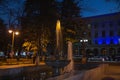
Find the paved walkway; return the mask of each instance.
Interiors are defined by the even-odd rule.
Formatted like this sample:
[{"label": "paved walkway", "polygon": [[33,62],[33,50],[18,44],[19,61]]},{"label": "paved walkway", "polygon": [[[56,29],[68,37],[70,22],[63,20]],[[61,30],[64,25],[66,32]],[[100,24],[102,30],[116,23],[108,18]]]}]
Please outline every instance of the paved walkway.
[{"label": "paved walkway", "polygon": [[[80,71],[81,72],[75,75],[72,73],[63,75],[53,78],[47,79],[50,80],[120,80],[120,64],[119,66],[117,65],[111,65],[106,64],[102,65],[96,68],[90,70]],[[69,76],[70,77],[65,77],[65,76]]]},{"label": "paved walkway", "polygon": [[[35,66],[37,64],[30,63],[28,64],[20,64],[8,65],[2,65],[1,64],[0,69],[4,69],[13,68],[21,67],[30,66]],[[45,65],[45,63],[44,62],[40,62],[39,65]]]},{"label": "paved walkway", "polygon": [[[61,79],[59,79],[61,76],[62,79],[61,80],[116,80],[120,80],[120,65],[110,65],[106,64],[104,65],[100,65],[102,66],[93,69],[84,71],[80,71],[79,73],[75,74],[72,73],[64,75],[59,76],[59,77],[58,79],[49,79],[52,80],[59,80]],[[0,68],[1,70],[10,68],[14,68],[28,66],[35,66],[35,64],[20,64],[16,65],[4,65],[0,66]],[[41,62],[40,61],[39,65],[45,65],[45,63]],[[67,76],[66,78],[64,77]]]},{"label": "paved walkway", "polygon": [[120,80],[120,66],[116,65],[118,66],[114,65],[101,65],[100,67],[90,70],[84,72],[80,74],[70,77],[64,80]]}]

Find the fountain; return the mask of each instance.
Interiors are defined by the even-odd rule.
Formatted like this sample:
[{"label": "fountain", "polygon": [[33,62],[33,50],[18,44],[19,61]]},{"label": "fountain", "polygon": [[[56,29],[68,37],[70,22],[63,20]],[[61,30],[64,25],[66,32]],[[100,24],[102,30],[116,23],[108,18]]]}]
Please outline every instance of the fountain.
[{"label": "fountain", "polygon": [[52,67],[54,71],[53,72],[53,76],[57,76],[63,73],[64,67],[68,65],[70,62],[70,60],[65,58],[62,50],[63,46],[62,39],[62,34],[60,25],[60,21],[58,19],[56,26],[56,46],[54,58],[49,59],[44,62],[47,64],[47,65]]}]

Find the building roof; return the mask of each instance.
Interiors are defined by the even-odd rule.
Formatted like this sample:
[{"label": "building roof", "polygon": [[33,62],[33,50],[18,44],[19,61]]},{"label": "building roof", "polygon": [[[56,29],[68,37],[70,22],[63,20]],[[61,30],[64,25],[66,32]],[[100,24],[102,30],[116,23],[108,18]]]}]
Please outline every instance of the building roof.
[{"label": "building roof", "polygon": [[109,16],[113,16],[118,15],[116,16],[120,15],[120,12],[115,12],[117,13],[113,13],[100,15],[88,17],[84,17],[87,18],[93,18],[104,17]]},{"label": "building roof", "polygon": [[96,22],[99,21],[97,22],[101,21],[103,22],[104,21],[109,21],[120,20],[120,12],[115,13],[107,14],[97,16],[82,18],[87,22]]}]

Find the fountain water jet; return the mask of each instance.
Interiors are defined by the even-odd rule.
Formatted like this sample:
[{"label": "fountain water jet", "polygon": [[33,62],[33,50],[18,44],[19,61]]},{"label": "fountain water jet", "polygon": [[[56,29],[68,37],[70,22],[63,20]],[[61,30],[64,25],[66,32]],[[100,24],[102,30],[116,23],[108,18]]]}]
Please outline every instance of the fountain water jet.
[{"label": "fountain water jet", "polygon": [[58,56],[57,60],[58,59],[61,58],[59,57],[63,55],[63,51],[62,50],[63,46],[63,42],[62,39],[63,41],[62,34],[62,33],[60,25],[60,21],[58,19],[56,26],[56,56]]},{"label": "fountain water jet", "polygon": [[53,76],[57,76],[61,74],[63,74],[61,73],[65,71],[62,71],[64,67],[68,65],[70,62],[70,60],[66,59],[64,56],[62,49],[63,48],[62,35],[60,24],[60,22],[58,19],[56,26],[56,45],[55,56],[54,54],[55,59],[50,59],[45,61],[45,62],[47,65],[52,67],[54,71],[53,72]]}]

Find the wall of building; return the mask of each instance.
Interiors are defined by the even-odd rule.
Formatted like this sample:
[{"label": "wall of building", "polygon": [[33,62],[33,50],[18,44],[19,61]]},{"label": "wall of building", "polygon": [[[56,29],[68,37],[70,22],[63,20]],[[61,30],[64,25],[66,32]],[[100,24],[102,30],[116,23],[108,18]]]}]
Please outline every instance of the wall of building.
[{"label": "wall of building", "polygon": [[[90,31],[90,37],[88,37],[89,42],[87,42],[89,43],[84,45],[86,45],[85,49],[87,54],[91,54],[91,53],[95,55],[102,55],[113,56],[120,55],[120,45],[119,47],[120,43],[120,13],[112,13],[114,14],[109,14],[97,16],[85,18],[84,19],[86,23],[86,27],[89,27]],[[80,47],[78,52],[82,52],[81,51]],[[81,44],[80,46],[82,46]]]}]

